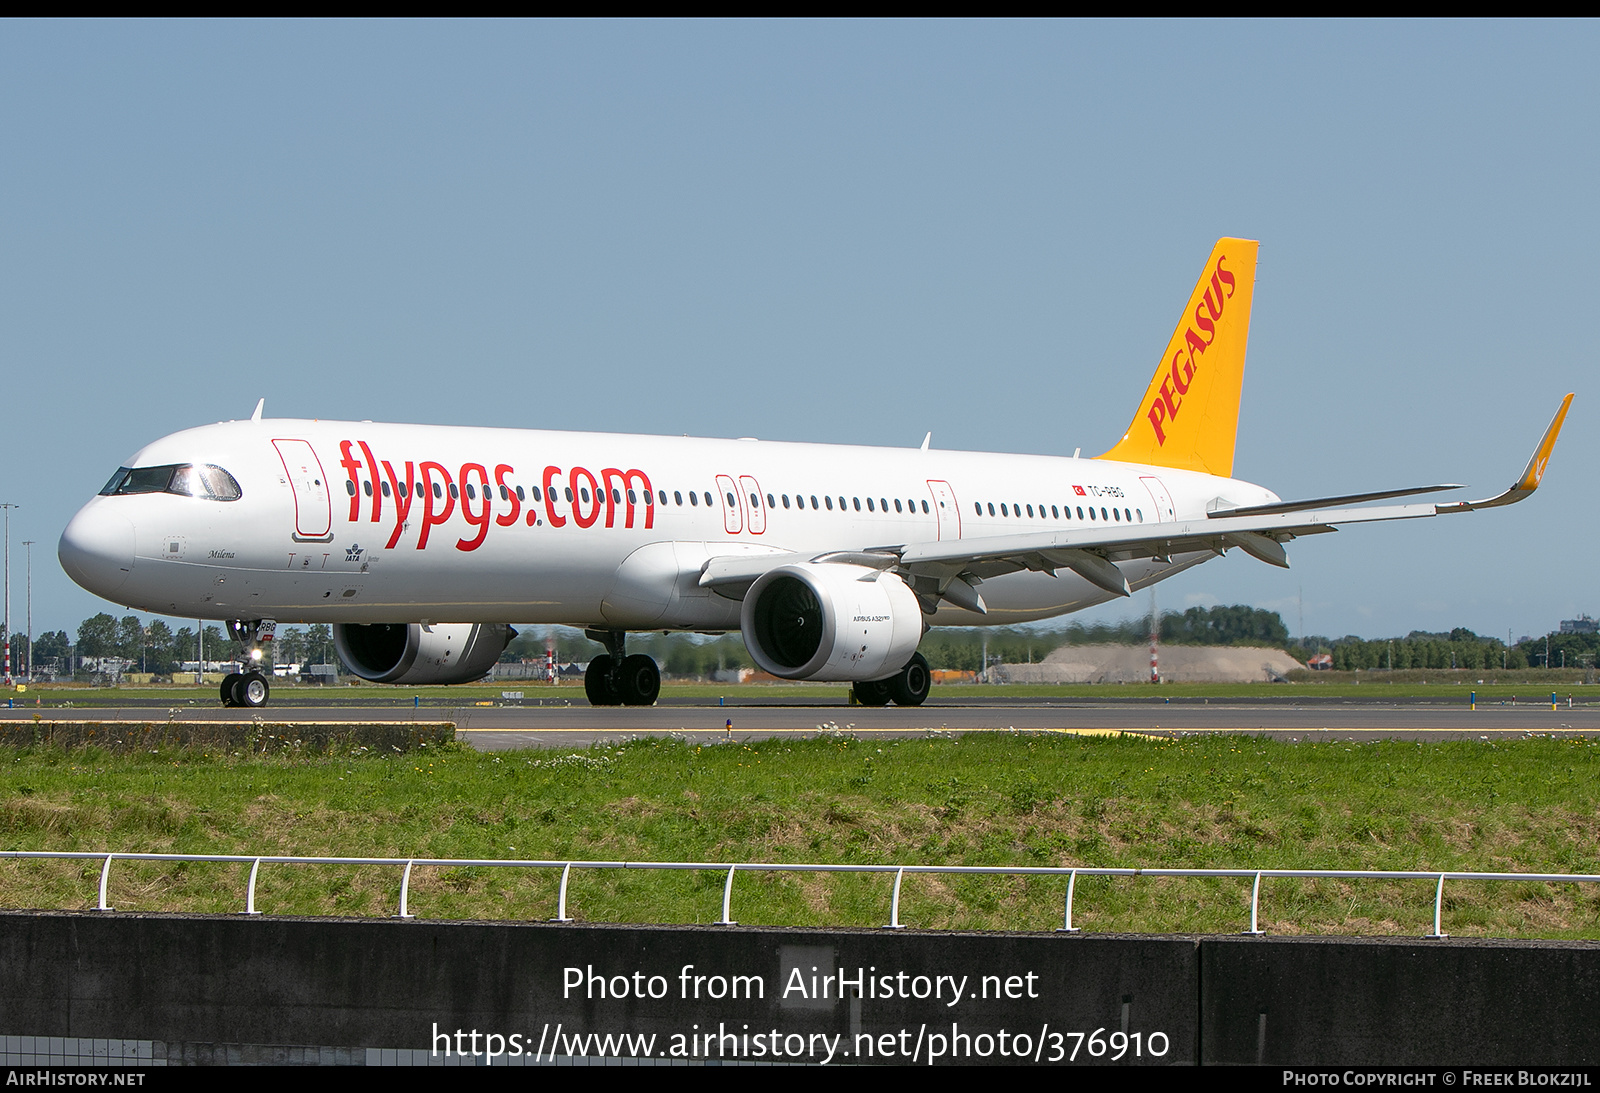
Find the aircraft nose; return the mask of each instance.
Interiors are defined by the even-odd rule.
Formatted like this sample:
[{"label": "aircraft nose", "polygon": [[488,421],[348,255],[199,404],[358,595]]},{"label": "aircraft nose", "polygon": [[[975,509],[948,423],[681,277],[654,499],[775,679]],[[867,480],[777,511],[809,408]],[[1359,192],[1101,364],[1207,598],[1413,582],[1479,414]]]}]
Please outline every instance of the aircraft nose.
[{"label": "aircraft nose", "polygon": [[134,565],[135,551],[135,532],[132,523],[120,513],[108,512],[103,504],[91,503],[76,515],[62,534],[58,547],[58,558],[65,572],[82,587],[105,598],[111,598],[127,579]]}]

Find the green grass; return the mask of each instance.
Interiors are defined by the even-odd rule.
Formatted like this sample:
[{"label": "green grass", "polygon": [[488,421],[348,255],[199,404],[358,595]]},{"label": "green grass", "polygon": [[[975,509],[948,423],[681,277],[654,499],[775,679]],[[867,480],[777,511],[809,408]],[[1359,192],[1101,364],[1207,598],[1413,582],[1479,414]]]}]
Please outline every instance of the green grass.
[{"label": "green grass", "polygon": [[[1340,678],[1291,683],[1147,684],[935,684],[930,702],[980,700],[1003,703],[1009,700],[1051,698],[1073,701],[1161,701],[1165,699],[1262,699],[1290,703],[1304,700],[1371,699],[1419,700],[1465,704],[1474,690],[1481,704],[1515,700],[1535,704],[1557,691],[1564,706],[1569,693],[1576,705],[1600,702],[1600,687],[1584,684],[1582,671],[1523,670],[1509,673],[1426,672],[1362,673],[1358,683],[1351,673],[1334,673]],[[370,684],[330,687],[276,684],[272,702],[284,706],[307,700],[382,703],[409,708],[416,696],[429,707],[459,707],[481,702],[500,703],[502,691],[521,691],[528,700],[585,702],[581,684],[549,685],[528,680],[448,686],[407,687]],[[116,706],[131,700],[156,701],[183,708],[216,706],[216,686],[126,685],[115,687],[44,684],[31,686],[25,694],[3,694],[26,706],[87,708]],[[849,685],[834,683],[765,683],[743,684],[666,683],[661,690],[663,699],[727,700],[734,703],[754,701],[841,702],[848,699]]]},{"label": "green grass", "polygon": [[[463,748],[363,759],[243,758],[181,751],[119,758],[90,750],[0,752],[0,845],[12,849],[483,858],[1406,869],[1600,873],[1600,740],[1531,738],[1508,742],[1288,743],[1250,737],[1145,738],[981,734],[888,742],[835,738],[705,746],[656,739],[579,751],[477,753]],[[1238,932],[1248,923],[1249,880],[1081,879],[1077,889],[1075,924],[1101,932]],[[1275,880],[1264,883],[1262,925],[1273,933],[1423,934],[1431,927],[1433,883]],[[1465,936],[1600,937],[1600,886],[1464,883],[1446,885],[1445,930]],[[904,884],[902,922],[939,929],[1048,929],[1059,924],[1064,883],[1056,879],[912,876]],[[747,874],[735,880],[733,916],[745,924],[877,926],[888,920],[889,876]],[[710,922],[719,915],[723,873],[576,872],[568,910],[585,922]],[[554,915],[558,870],[416,869],[410,909],[434,918],[541,919]],[[257,907],[273,913],[389,915],[397,908],[399,869],[383,867],[263,866]],[[248,866],[115,864],[110,896],[117,909],[233,912],[242,908]],[[0,862],[0,907],[94,907],[99,862]]]}]

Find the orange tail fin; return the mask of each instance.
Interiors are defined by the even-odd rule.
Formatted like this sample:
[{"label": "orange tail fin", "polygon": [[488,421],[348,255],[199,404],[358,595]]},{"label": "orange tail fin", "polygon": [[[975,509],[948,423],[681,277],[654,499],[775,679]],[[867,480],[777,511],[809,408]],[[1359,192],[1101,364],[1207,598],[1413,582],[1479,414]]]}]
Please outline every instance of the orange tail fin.
[{"label": "orange tail fin", "polygon": [[1224,237],[1217,242],[1129,428],[1118,443],[1099,458],[1197,471],[1225,477],[1232,473],[1258,248],[1258,242]]}]

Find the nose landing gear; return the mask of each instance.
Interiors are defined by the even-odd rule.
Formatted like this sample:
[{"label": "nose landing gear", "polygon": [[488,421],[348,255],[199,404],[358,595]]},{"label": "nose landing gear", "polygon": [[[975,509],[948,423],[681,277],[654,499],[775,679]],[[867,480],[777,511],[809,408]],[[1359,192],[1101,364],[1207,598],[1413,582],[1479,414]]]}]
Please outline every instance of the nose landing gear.
[{"label": "nose landing gear", "polygon": [[221,687],[222,704],[226,707],[239,707],[258,708],[266,705],[270,695],[270,687],[267,677],[260,671],[253,670],[247,673],[231,673],[225,677]]},{"label": "nose landing gear", "polygon": [[266,705],[270,696],[269,676],[254,666],[263,659],[263,646],[272,640],[275,624],[272,620],[228,621],[227,627],[229,634],[244,647],[244,660],[253,666],[245,673],[229,673],[220,686],[220,697],[223,707],[259,708]]}]

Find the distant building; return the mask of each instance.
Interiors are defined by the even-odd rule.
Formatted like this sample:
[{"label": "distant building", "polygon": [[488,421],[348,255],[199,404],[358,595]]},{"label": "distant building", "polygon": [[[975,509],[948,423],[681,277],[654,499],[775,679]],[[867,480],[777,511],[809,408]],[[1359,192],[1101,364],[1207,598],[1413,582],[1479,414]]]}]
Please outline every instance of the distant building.
[{"label": "distant building", "polygon": [[1309,668],[1313,670],[1331,670],[1333,666],[1333,657],[1329,654],[1324,653],[1315,655],[1309,658],[1307,662]]},{"label": "distant building", "polygon": [[1595,620],[1584,614],[1574,620],[1562,620],[1559,625],[1559,632],[1563,634],[1593,634],[1600,633],[1600,621]]}]

